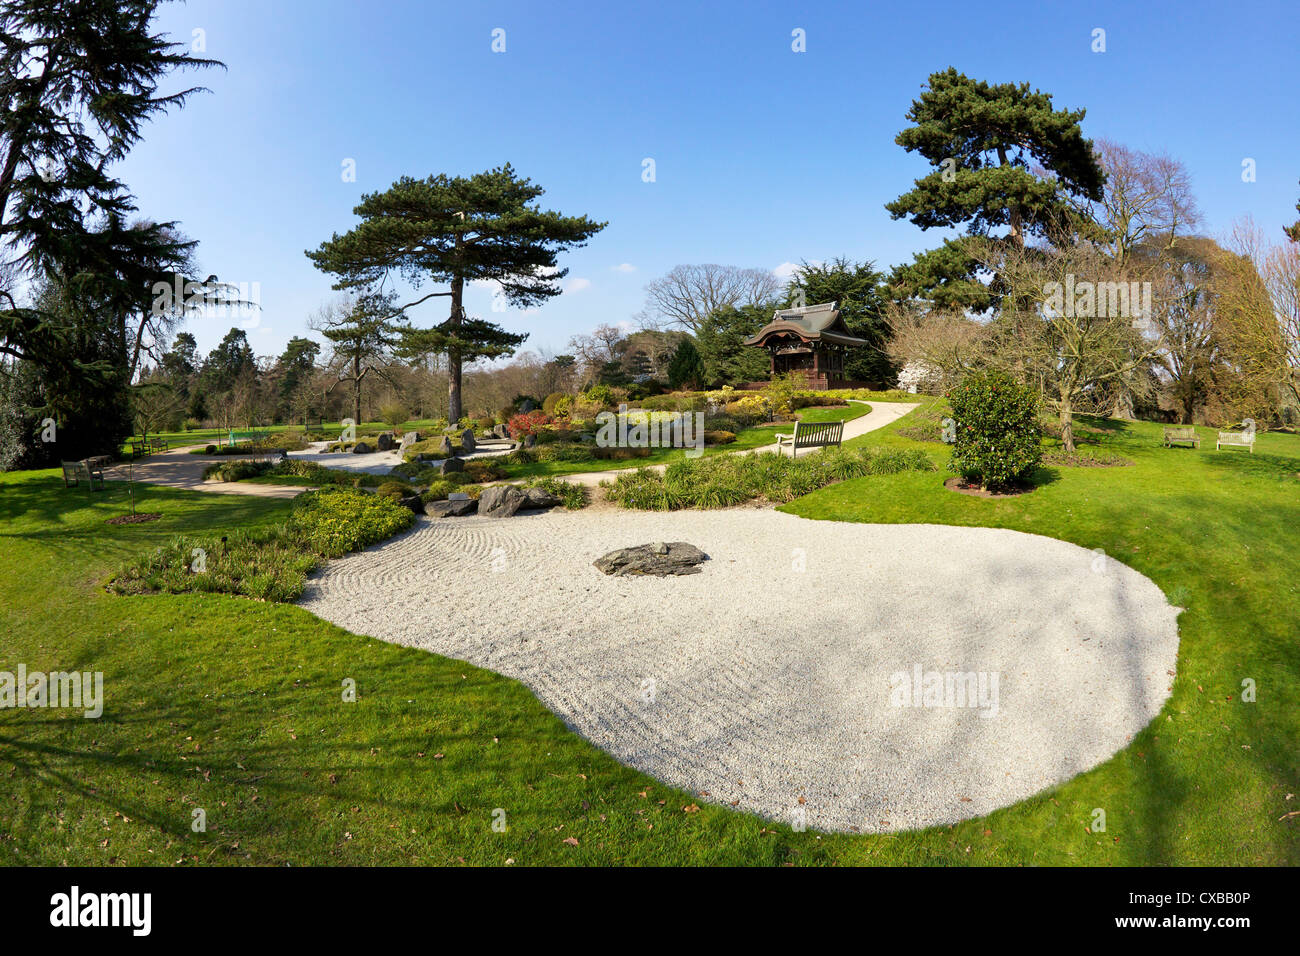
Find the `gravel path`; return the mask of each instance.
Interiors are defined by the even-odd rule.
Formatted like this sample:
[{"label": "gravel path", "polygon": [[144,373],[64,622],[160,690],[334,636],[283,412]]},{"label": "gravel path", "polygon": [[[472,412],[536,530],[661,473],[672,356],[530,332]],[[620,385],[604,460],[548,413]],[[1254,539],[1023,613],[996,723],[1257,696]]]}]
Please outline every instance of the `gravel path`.
[{"label": "gravel path", "polygon": [[[888,832],[954,822],[1017,802],[1106,761],[1156,716],[1169,693],[1178,650],[1177,611],[1150,580],[1123,565],[1068,543],[1007,530],[811,521],[758,507],[707,512],[645,513],[607,509],[487,518],[421,519],[412,531],[377,548],[332,562],[310,582],[301,606],[352,631],[465,660],[520,680],[579,733],[623,762],[671,784],[765,816],[829,831]],[[605,577],[590,562],[612,549],[654,541],[688,541],[711,555],[701,574],[667,579]],[[986,695],[981,706],[914,706],[900,696],[919,667],[922,689],[931,674],[984,673]]]}]

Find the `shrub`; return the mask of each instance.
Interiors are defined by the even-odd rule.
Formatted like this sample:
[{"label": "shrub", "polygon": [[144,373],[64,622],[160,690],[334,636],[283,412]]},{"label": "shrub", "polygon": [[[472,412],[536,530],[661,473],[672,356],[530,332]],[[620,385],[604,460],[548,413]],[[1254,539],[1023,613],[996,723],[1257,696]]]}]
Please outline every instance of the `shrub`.
[{"label": "shrub", "polygon": [[401,498],[415,494],[415,489],[403,482],[389,480],[380,484],[376,491],[376,494],[399,502]]},{"label": "shrub", "polygon": [[587,490],[585,486],[574,482],[569,482],[553,477],[540,477],[526,483],[525,487],[537,487],[561,499],[564,507],[569,510],[579,510],[587,504]]},{"label": "shrub", "polygon": [[202,423],[196,418],[191,417],[185,419],[183,428],[187,432],[197,430],[202,427]]},{"label": "shrub", "polygon": [[327,558],[335,558],[351,551],[359,550],[408,528],[415,518],[412,512],[386,497],[349,489],[332,488],[307,492],[297,498],[286,528],[314,553]]},{"label": "shrub", "polygon": [[725,406],[726,415],[738,424],[744,427],[749,427],[769,419],[772,407],[768,399],[758,394],[751,394],[731,402]]},{"label": "shrub", "polygon": [[603,408],[614,403],[614,392],[611,386],[602,384],[598,384],[590,387],[582,393],[582,397],[588,403],[596,404]]},{"label": "shrub", "polygon": [[208,455],[212,455],[216,454],[217,450],[217,446],[213,444],[206,445],[204,450],[204,454]]},{"label": "shrub", "polygon": [[264,475],[270,470],[272,463],[267,461],[238,460],[218,463],[208,466],[203,473],[203,480],[214,479],[221,482],[235,482]]},{"label": "shrub", "polygon": [[379,416],[380,420],[395,428],[408,420],[409,416],[408,410],[399,403],[393,402],[384,404],[380,409]]},{"label": "shrub", "polygon": [[466,472],[474,482],[482,482],[500,480],[506,476],[504,471],[494,462],[484,459],[477,459],[466,462]]},{"label": "shrub", "polygon": [[799,387],[803,380],[793,372],[789,372],[773,377],[763,392],[769,403],[773,413],[784,416],[790,416],[796,408],[795,403]]},{"label": "shrub", "polygon": [[736,436],[733,432],[725,430],[706,430],[704,433],[704,440],[706,445],[712,446],[728,444],[732,443],[736,440]]},{"label": "shrub", "polygon": [[428,487],[421,495],[422,502],[446,500],[450,493],[457,490],[457,486],[451,482],[444,479],[440,479],[431,482]]},{"label": "shrub", "polygon": [[553,424],[553,420],[544,412],[539,410],[526,413],[519,413],[510,418],[507,427],[511,437],[517,439],[524,436],[537,434],[543,427]]},{"label": "shrub", "polygon": [[1039,402],[1037,394],[1030,388],[1019,383],[1003,372],[989,370],[970,374],[948,394],[955,421],[955,441],[950,467],[970,481],[977,481],[985,488],[996,488],[1024,481],[1040,463],[1042,431],[1039,422]]}]

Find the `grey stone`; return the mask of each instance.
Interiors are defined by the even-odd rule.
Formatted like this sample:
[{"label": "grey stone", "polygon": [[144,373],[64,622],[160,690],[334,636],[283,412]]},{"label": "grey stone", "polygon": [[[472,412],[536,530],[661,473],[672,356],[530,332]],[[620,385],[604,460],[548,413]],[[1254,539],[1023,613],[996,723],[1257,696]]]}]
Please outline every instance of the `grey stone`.
[{"label": "grey stone", "polygon": [[376,443],[379,451],[389,451],[393,449],[394,445],[394,435],[390,432],[382,432],[377,436]]},{"label": "grey stone", "polygon": [[478,502],[466,496],[462,499],[449,499],[442,501],[431,501],[424,504],[424,514],[434,517],[457,517],[472,514],[477,509]]},{"label": "grey stone", "polygon": [[599,570],[608,575],[648,575],[661,576],[695,574],[703,570],[698,566],[709,557],[695,546],[682,542],[660,543],[615,550],[597,559],[593,564]]},{"label": "grey stone", "polygon": [[443,436],[440,449],[444,457],[451,457],[454,453],[454,449],[449,437]]},{"label": "grey stone", "polygon": [[492,432],[495,437],[501,439],[509,439],[509,433],[508,426],[504,424],[498,424],[493,427]]},{"label": "grey stone", "polygon": [[473,453],[476,449],[476,441],[472,429],[465,429],[461,436],[461,444],[464,453]]},{"label": "grey stone", "polygon": [[400,498],[400,504],[407,508],[417,515],[424,513],[424,506],[419,495],[414,493],[414,495],[404,496]]},{"label": "grey stone", "polygon": [[456,457],[451,457],[444,460],[439,467],[439,473],[445,475],[454,472],[463,472],[465,468],[465,463],[463,459]]},{"label": "grey stone", "polygon": [[521,412],[525,414],[530,413],[534,408],[533,402],[529,399],[525,399],[519,406]]},{"label": "grey stone", "polygon": [[412,430],[404,433],[401,439],[399,447],[403,451],[407,449],[412,445],[420,440],[420,436],[418,432]]},{"label": "grey stone", "polygon": [[523,490],[514,485],[500,485],[483,489],[478,502],[479,516],[496,517],[508,517],[516,513],[527,502],[527,497]]},{"label": "grey stone", "polygon": [[353,446],[352,451],[355,454],[367,454],[373,451],[372,447],[364,441],[358,442]]},{"label": "grey stone", "polygon": [[466,493],[462,492],[450,492],[446,500],[457,501],[461,501],[470,500],[470,496]]},{"label": "grey stone", "polygon": [[533,448],[536,444],[536,435],[532,434],[527,434],[522,440],[522,447],[527,448]]},{"label": "grey stone", "polygon": [[523,507],[543,509],[558,506],[563,502],[560,498],[538,487],[524,489],[526,501]]}]

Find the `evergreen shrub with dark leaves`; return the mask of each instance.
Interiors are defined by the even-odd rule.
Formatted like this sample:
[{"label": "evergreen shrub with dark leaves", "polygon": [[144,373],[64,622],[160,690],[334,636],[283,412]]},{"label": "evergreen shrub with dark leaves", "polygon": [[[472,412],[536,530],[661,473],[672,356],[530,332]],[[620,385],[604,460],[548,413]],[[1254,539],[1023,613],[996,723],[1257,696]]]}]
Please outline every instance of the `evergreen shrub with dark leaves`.
[{"label": "evergreen shrub with dark leaves", "polygon": [[950,466],[952,470],[973,482],[978,481],[984,488],[997,488],[1024,482],[1040,464],[1042,433],[1039,421],[1039,397],[1033,390],[1000,371],[991,370],[972,373],[951,390],[948,396],[955,424],[955,441]]}]

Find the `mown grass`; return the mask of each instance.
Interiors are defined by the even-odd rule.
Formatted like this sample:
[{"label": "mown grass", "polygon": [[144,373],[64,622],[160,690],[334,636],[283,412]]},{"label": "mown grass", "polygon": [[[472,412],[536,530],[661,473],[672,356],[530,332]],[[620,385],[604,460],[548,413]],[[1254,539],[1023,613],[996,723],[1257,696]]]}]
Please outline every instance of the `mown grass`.
[{"label": "mown grass", "polygon": [[[1035,493],[1016,499],[974,500],[942,489],[943,474],[907,472],[846,481],[782,507],[809,517],[1012,527],[1102,549],[1146,574],[1184,606],[1180,668],[1166,711],[1123,752],[1088,774],[1007,809],[954,826],[887,836],[818,835],[719,807],[630,771],[570,732],[520,684],[455,661],[347,633],[292,606],[203,594],[115,597],[101,588],[107,572],[179,534],[217,534],[274,527],[290,513],[287,501],[137,487],[139,510],[163,513],[153,524],[113,527],[104,520],[127,510],[125,486],[111,483],[105,493],[63,488],[55,471],[0,475],[0,669],[91,669],[105,672],[106,707],[99,721],[60,711],[0,710],[0,861],[31,864],[588,864],[871,864],[976,865],[1297,864],[1300,860],[1297,808],[1300,793],[1295,529],[1300,515],[1300,437],[1262,434],[1255,455],[1158,448],[1158,426],[1091,422],[1103,432],[1098,444],[1136,462],[1127,468],[1045,469]],[[901,438],[896,425],[852,443],[924,449],[942,463],[946,449]],[[1243,677],[1257,681],[1258,704],[1238,701]],[[1107,808],[1107,833],[1087,832],[1095,807]],[[207,833],[190,830],[195,808],[207,811]],[[357,702],[341,700],[346,679],[356,681]],[[495,809],[505,811],[506,832],[491,828]]]}]

